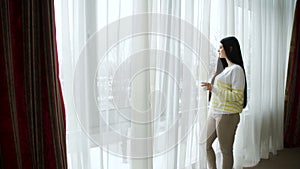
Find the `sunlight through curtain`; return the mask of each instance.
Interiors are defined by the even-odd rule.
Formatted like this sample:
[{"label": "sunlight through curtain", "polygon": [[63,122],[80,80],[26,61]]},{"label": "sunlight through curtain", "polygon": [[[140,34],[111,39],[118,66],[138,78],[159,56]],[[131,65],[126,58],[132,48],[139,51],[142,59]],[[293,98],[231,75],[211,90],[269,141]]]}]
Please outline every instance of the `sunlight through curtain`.
[{"label": "sunlight through curtain", "polygon": [[[67,115],[67,143],[69,168],[75,169],[106,168],[131,168],[135,169],[146,168],[161,168],[165,169],[176,168],[206,168],[205,137],[205,128],[207,113],[207,93],[198,87],[201,81],[209,81],[215,68],[219,41],[226,36],[233,35],[240,40],[248,81],[248,105],[241,115],[241,121],[238,127],[234,148],[235,162],[234,167],[253,166],[262,158],[268,158],[269,151],[274,153],[282,148],[284,83],[293,15],[295,1],[269,0],[265,1],[253,0],[229,0],[165,1],[105,0],[80,1],[56,1],[57,40],[62,83]],[[218,166],[220,164],[220,151],[217,151]],[[219,149],[216,141],[213,148]]]}]

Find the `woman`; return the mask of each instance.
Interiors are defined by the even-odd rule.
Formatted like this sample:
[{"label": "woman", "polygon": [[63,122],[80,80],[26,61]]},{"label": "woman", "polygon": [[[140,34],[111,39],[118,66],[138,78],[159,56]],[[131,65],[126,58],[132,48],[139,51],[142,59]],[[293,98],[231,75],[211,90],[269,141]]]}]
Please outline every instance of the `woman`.
[{"label": "woman", "polygon": [[217,67],[216,74],[211,83],[203,82],[200,85],[212,93],[210,101],[210,105],[208,119],[207,136],[208,138],[206,143],[208,166],[212,169],[216,169],[215,154],[212,145],[217,136],[218,138],[223,159],[222,164],[222,169],[232,169],[233,165],[233,144],[236,130],[240,119],[239,115],[245,107],[247,103],[247,90],[246,79],[242,56],[238,40],[234,37],[228,37],[221,40],[220,48],[218,49],[219,57],[219,66],[222,65],[224,70],[219,72]]}]

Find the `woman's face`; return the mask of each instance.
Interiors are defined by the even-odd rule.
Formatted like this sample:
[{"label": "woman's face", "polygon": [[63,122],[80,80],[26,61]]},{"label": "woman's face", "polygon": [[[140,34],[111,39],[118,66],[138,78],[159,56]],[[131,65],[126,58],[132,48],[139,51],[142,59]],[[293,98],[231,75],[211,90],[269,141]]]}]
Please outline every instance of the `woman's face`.
[{"label": "woman's face", "polygon": [[221,58],[226,58],[227,57],[224,49],[222,44],[220,44],[218,51],[220,59]]}]

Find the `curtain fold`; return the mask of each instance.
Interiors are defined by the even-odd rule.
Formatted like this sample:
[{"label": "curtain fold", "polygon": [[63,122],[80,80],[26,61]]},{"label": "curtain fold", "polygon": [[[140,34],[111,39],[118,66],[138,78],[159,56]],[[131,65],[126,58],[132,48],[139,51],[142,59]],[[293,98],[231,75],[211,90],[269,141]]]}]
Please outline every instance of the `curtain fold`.
[{"label": "curtain fold", "polygon": [[287,75],[285,95],[285,104],[284,139],[284,147],[300,147],[300,107],[299,109],[300,103],[300,95],[299,97],[300,89],[300,80],[299,75],[300,77],[300,71],[299,67],[300,63],[300,40],[299,42],[300,36],[300,1],[298,0],[296,6],[294,17],[294,22],[290,50],[288,64]]},{"label": "curtain fold", "polygon": [[14,0],[12,1],[4,0],[0,2],[0,16],[1,20],[0,35],[1,77],[1,81],[0,85],[1,95],[0,102],[1,106],[0,131],[0,168],[6,169],[17,168],[29,169],[36,168],[52,169],[55,168],[60,169],[67,168],[65,125],[64,107],[58,75],[58,62],[57,58],[56,45],[54,13],[54,1],[40,1],[36,0],[22,1]]}]

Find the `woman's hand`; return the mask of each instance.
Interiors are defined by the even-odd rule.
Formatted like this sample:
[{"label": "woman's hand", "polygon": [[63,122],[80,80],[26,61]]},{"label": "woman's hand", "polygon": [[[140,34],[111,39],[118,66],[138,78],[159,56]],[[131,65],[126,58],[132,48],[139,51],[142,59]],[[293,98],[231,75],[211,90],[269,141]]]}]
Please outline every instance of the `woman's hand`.
[{"label": "woman's hand", "polygon": [[213,90],[212,89],[212,84],[210,83],[205,82],[201,82],[201,87],[209,91]]}]

